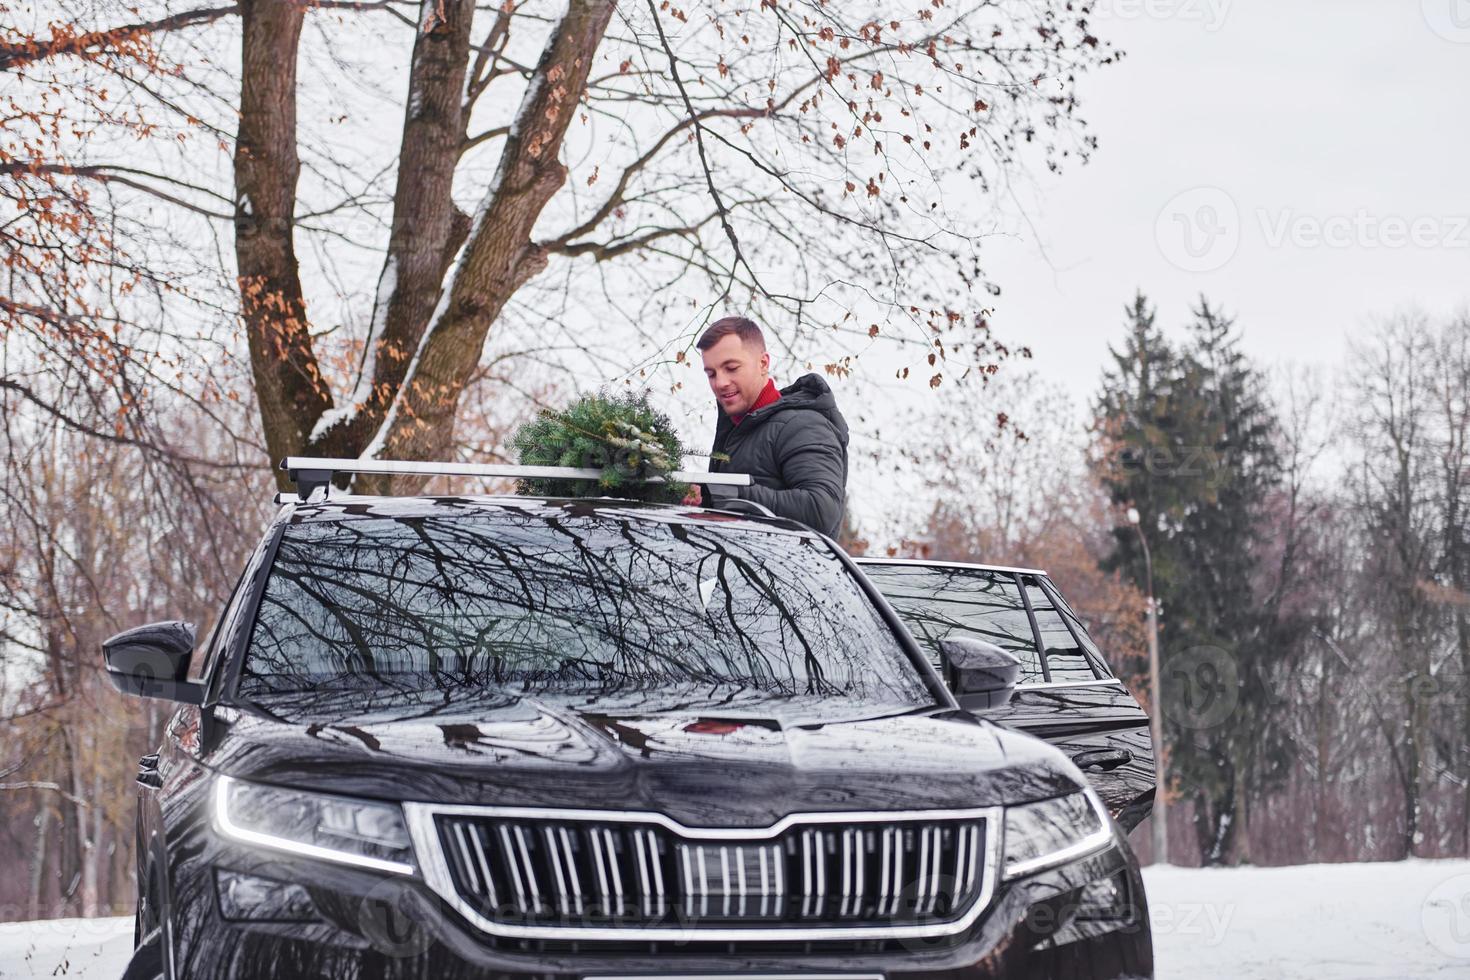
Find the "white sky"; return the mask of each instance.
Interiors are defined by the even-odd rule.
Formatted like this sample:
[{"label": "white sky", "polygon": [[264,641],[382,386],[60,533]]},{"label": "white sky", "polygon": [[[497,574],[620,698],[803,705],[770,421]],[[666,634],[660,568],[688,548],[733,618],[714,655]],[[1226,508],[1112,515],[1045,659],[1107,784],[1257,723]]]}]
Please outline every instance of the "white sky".
[{"label": "white sky", "polygon": [[[1429,314],[1451,313],[1470,301],[1470,0],[1102,0],[1096,31],[1129,52],[1124,61],[1085,79],[1083,113],[1102,142],[1091,163],[1016,192],[1034,227],[986,241],[987,271],[1003,288],[994,320],[1000,338],[1033,346],[1041,374],[1066,386],[1084,405],[1096,388],[1107,345],[1121,337],[1122,308],[1139,286],[1159,304],[1159,324],[1176,336],[1201,290],[1238,317],[1247,351],[1266,365],[1284,361],[1341,363],[1345,336],[1380,315],[1416,306]],[[1184,248],[1186,226],[1193,232],[1194,258]]]}]

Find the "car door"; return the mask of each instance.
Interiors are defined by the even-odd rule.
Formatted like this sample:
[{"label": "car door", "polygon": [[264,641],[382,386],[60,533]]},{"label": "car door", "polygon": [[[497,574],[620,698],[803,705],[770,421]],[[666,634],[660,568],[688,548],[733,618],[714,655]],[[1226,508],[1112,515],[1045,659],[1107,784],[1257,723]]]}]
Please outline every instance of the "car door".
[{"label": "car door", "polygon": [[1125,830],[1134,828],[1151,811],[1155,787],[1154,761],[1147,716],[1129,690],[1114,675],[1082,623],[1043,571],[958,563],[886,559],[856,559],[865,574],[887,599],[937,666],[941,639],[971,637],[992,642],[1016,656],[1022,663],[1018,685],[1009,706],[986,713],[993,720],[1041,737],[1059,747],[1081,768]]}]

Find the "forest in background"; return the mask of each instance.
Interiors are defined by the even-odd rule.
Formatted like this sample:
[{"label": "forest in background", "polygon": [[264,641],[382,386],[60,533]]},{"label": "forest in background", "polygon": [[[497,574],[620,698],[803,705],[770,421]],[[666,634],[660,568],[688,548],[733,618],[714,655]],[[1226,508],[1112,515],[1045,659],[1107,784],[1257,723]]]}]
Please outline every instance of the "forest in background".
[{"label": "forest in background", "polygon": [[[1470,316],[1435,322],[1412,313],[1387,319],[1353,339],[1349,364],[1311,367],[1255,365],[1241,350],[1240,331],[1221,309],[1203,298],[1185,321],[1163,330],[1144,295],[1130,305],[1111,360],[1088,407],[1089,427],[1068,427],[1068,402],[1037,374],[1005,386],[1014,427],[951,459],[924,533],[896,545],[900,553],[1044,567],[1089,621],[1121,677],[1148,703],[1146,539],[1158,609],[1170,801],[1170,860],[1179,864],[1284,864],[1456,856],[1470,854],[1470,441]],[[1132,835],[1142,860],[1151,857],[1147,824]]]}]

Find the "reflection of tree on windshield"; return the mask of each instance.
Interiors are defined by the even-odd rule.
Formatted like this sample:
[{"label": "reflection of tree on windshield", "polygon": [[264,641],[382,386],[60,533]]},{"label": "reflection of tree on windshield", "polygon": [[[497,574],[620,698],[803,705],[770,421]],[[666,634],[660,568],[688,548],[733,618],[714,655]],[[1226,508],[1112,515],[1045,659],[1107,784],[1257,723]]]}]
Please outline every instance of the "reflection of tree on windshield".
[{"label": "reflection of tree on windshield", "polygon": [[292,525],[285,530],[254,629],[243,681],[248,692],[292,691],[340,678],[368,678],[393,685],[413,676],[445,683],[563,694],[691,687],[757,690],[776,697],[837,696],[887,704],[923,703],[933,700],[885,623],[825,543],[796,535],[600,517],[526,515],[505,511],[491,515],[360,519]]},{"label": "reflection of tree on windshield", "polygon": [[952,637],[972,637],[992,642],[1021,660],[1021,682],[1034,682],[1044,679],[1035,635],[1014,575],[995,571],[907,565],[873,564],[865,567],[865,573],[880,588],[936,665],[939,661],[939,641]]}]

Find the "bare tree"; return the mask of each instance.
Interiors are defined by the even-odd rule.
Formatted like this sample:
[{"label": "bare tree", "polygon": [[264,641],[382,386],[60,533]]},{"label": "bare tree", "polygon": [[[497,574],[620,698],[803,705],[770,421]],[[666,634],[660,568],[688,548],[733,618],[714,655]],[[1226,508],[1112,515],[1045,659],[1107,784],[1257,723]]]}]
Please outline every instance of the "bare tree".
[{"label": "bare tree", "polygon": [[1436,652],[1442,608],[1431,589],[1441,539],[1435,494],[1436,446],[1442,438],[1434,415],[1436,356],[1430,325],[1422,316],[1409,314],[1382,323],[1366,346],[1359,347],[1355,360],[1369,365],[1362,379],[1363,393],[1353,431],[1364,452],[1355,465],[1355,492],[1370,543],[1363,572],[1376,585],[1368,594],[1375,606],[1381,633],[1375,645],[1379,660],[1374,665],[1401,713],[1387,743],[1402,795],[1404,822],[1402,856],[1415,856],[1437,830],[1425,802],[1435,780],[1437,750],[1432,730],[1437,687]]},{"label": "bare tree", "polygon": [[[100,643],[108,635],[140,621],[180,618],[207,626],[237,575],[250,524],[239,519],[264,497],[231,475],[179,473],[166,459],[103,447],[57,421],[44,430],[9,417],[0,442],[4,523],[0,637],[9,689],[0,704],[0,793],[8,827],[35,826],[34,836],[24,844],[31,875],[0,883],[0,905],[27,908],[31,914],[106,914],[131,907],[130,861],[134,791],[130,761],[156,744],[164,712],[132,702],[113,691],[101,672]],[[168,435],[187,442],[189,429],[175,428]]]},{"label": "bare tree", "polygon": [[[1458,677],[1450,684],[1438,685],[1454,695],[1449,702],[1459,705],[1459,716],[1449,718],[1450,731],[1470,732],[1470,315],[1462,314],[1444,323],[1434,338],[1431,384],[1435,425],[1438,436],[1438,507],[1440,530],[1439,554],[1432,597],[1447,609],[1453,626],[1451,642],[1458,658]],[[1446,740],[1442,753],[1455,771],[1446,773],[1461,786],[1463,802],[1462,853],[1470,853],[1470,747],[1463,738]],[[1447,677],[1452,671],[1441,665],[1436,673]]]},{"label": "bare tree", "polygon": [[937,559],[966,560],[1047,569],[1082,615],[1114,668],[1136,690],[1142,690],[1146,670],[1143,593],[1116,572],[1103,572],[1098,565],[1108,550],[1114,515],[1104,494],[1085,466],[1087,439],[1078,410],[1062,390],[1048,384],[1039,374],[1010,372],[983,386],[976,382],[962,403],[935,419],[925,437],[937,445],[912,447],[914,470],[927,474],[939,471],[911,493],[929,512],[916,516],[920,538],[891,549]]},{"label": "bare tree", "polygon": [[[409,3],[263,0],[179,10],[164,2],[138,16],[96,0],[72,11],[59,36],[12,46],[14,58],[87,83],[75,91],[101,100],[104,83],[123,89],[128,124],[176,127],[188,149],[123,168],[120,143],[63,141],[55,171],[83,202],[98,188],[115,191],[117,264],[219,309],[204,332],[178,329],[178,296],[165,296],[162,332],[129,338],[115,357],[226,346],[228,309],[206,268],[194,284],[157,270],[136,243],[158,234],[233,238],[234,287],[266,452],[425,457],[455,446],[454,415],[494,328],[592,362],[601,376],[661,367],[676,388],[696,324],[721,306],[740,306],[777,323],[786,354],[841,374],[875,341],[912,348],[921,384],[998,357],[981,314],[995,290],[978,263],[978,239],[996,187],[1030,163],[1056,170],[1094,148],[1076,107],[1080,75],[1116,57],[1088,28],[1088,5],[1053,0],[935,3],[898,16],[884,5],[765,0],[697,5],[575,0],[561,10],[513,0],[482,11],[464,0]],[[323,63],[366,90],[379,85],[341,39],[359,37],[372,47],[374,69],[407,48],[412,35],[395,150],[378,169],[344,155],[322,130]],[[332,287],[344,312],[337,325],[315,321],[311,298],[350,261],[359,272],[376,257],[377,285],[360,317],[351,274]],[[53,327],[69,337],[105,333],[88,305],[51,311]],[[81,353],[36,342],[25,356],[77,366]],[[372,147],[384,142],[380,112],[352,120]],[[35,410],[65,409],[69,393],[52,389]],[[219,156],[229,149],[231,185],[218,186]],[[37,281],[14,295],[43,292]]]},{"label": "bare tree", "polygon": [[[183,68],[164,53],[160,39],[175,32],[198,33],[231,18],[236,8],[228,5],[178,9],[160,3],[148,12],[115,0],[78,0],[63,8],[21,4],[0,28],[0,76],[6,81],[0,136],[0,195],[8,214],[0,235],[4,277],[0,293],[0,399],[44,423],[57,421],[106,445],[150,446],[145,404],[160,394],[190,398],[206,417],[214,413],[220,391],[211,389],[210,372],[188,362],[217,359],[225,338],[201,336],[188,320],[214,315],[220,296],[209,289],[208,258],[197,238],[178,249],[183,219],[206,223],[228,217],[229,197],[190,182],[176,149],[192,134],[186,112],[164,107],[169,98],[157,89],[174,81]],[[186,318],[182,324],[164,323],[164,311]]]}]

